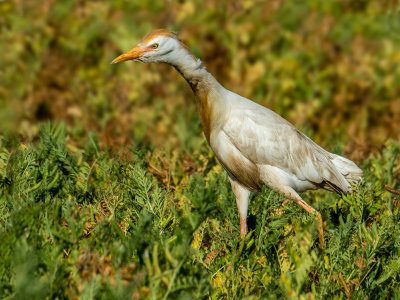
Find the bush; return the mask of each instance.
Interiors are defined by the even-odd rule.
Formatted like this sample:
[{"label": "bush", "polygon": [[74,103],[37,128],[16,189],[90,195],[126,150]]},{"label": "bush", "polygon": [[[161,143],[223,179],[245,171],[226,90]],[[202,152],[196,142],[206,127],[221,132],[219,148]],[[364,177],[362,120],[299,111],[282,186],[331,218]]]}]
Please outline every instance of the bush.
[{"label": "bush", "polygon": [[395,141],[388,142],[382,152],[364,162],[365,178],[352,195],[341,197],[324,191],[311,194],[325,221],[327,248],[322,251],[318,246],[315,219],[293,203],[282,204],[283,197],[267,188],[251,199],[249,222],[251,233],[241,240],[239,236],[239,221],[232,192],[225,174],[218,165],[202,172],[191,175],[188,182],[184,180],[170,192],[147,170],[148,160],[143,152],[132,149],[132,159],[127,161],[99,148],[94,137],[90,137],[84,151],[69,145],[64,124],[57,126],[47,123],[41,126],[39,143],[20,146],[9,151],[2,145],[0,151],[0,253],[0,296],[17,299],[72,298],[138,299],[143,298],[241,298],[252,295],[271,298],[328,297],[343,297],[364,298],[369,295],[379,298],[399,296],[400,242],[399,214],[400,207],[398,199],[384,189],[384,183],[398,189],[400,145]]}]

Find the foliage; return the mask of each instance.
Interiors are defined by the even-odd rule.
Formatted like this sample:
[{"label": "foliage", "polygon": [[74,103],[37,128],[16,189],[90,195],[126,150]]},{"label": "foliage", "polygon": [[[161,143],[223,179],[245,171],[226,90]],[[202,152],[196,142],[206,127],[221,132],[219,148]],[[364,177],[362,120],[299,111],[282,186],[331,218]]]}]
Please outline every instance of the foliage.
[{"label": "foliage", "polygon": [[318,247],[315,219],[293,203],[288,203],[278,194],[266,188],[251,200],[249,223],[251,233],[242,241],[239,236],[239,220],[226,175],[218,165],[190,176],[189,180],[170,191],[146,170],[150,165],[144,151],[132,150],[132,159],[127,161],[100,149],[94,137],[89,137],[84,151],[69,145],[64,123],[57,126],[46,123],[41,126],[38,144],[22,145],[10,151],[0,143],[0,296],[12,299],[95,298],[115,299],[240,298],[251,296],[274,298],[309,298],[342,297],[365,298],[368,294],[383,298],[399,295],[400,247],[400,207],[398,199],[384,189],[384,183],[399,189],[400,144],[389,141],[381,153],[365,162],[365,179],[352,194],[341,198],[331,193],[323,192],[316,194],[316,205],[325,219],[327,247],[324,251]]},{"label": "foliage", "polygon": [[[85,152],[78,152],[73,155],[67,151],[65,143],[64,126],[55,127],[47,123],[41,128],[39,145],[27,148],[23,146],[9,154],[5,151],[2,163],[7,161],[7,167],[1,166],[3,171],[1,197],[2,216],[1,247],[1,283],[2,297],[13,292],[14,297],[26,298],[33,295],[39,298],[46,296],[52,298],[81,296],[123,298],[148,296],[152,298],[190,292],[200,297],[209,291],[210,285],[200,265],[190,263],[190,246],[192,234],[212,206],[206,199],[202,202],[192,201],[193,212],[187,211],[186,217],[173,210],[166,194],[151,177],[146,174],[139,152],[135,163],[129,164],[97,151],[92,161]],[[30,286],[29,282],[38,283]]]}]

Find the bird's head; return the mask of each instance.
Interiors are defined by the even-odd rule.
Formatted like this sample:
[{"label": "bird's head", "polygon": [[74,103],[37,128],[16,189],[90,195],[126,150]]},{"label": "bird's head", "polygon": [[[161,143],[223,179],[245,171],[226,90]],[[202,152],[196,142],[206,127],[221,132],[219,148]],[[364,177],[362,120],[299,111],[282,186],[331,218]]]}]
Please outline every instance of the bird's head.
[{"label": "bird's head", "polygon": [[112,61],[113,64],[130,60],[145,62],[163,62],[171,64],[175,64],[175,61],[184,54],[183,51],[192,56],[185,45],[180,41],[176,34],[168,30],[162,29],[158,29],[146,35],[136,47],[129,51],[119,56]]}]

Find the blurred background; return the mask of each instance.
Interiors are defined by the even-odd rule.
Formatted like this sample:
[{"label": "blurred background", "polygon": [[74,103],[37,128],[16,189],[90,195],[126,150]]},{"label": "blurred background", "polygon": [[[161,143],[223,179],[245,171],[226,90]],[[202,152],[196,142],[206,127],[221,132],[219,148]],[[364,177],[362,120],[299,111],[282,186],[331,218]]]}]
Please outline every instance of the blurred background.
[{"label": "blurred background", "polygon": [[192,92],[187,84],[173,68],[158,64],[147,65],[129,62],[116,65],[109,64],[118,55],[134,47],[142,36],[157,28],[165,28],[175,31],[207,68],[226,88],[272,109],[294,124],[326,149],[340,152],[357,161],[361,161],[382,147],[388,138],[400,139],[400,11],[397,1],[340,0],[270,1],[219,1],[215,0],[175,1],[144,0],[138,1],[97,1],[45,0],[41,1],[1,0],[0,5],[0,134],[11,144],[15,141],[34,141],[38,132],[38,124],[47,120],[66,123],[70,138],[69,144],[81,148],[91,131],[95,134],[101,146],[120,152],[131,147],[145,147],[163,157],[182,157],[188,160],[202,152],[207,156],[210,151],[202,134]]}]

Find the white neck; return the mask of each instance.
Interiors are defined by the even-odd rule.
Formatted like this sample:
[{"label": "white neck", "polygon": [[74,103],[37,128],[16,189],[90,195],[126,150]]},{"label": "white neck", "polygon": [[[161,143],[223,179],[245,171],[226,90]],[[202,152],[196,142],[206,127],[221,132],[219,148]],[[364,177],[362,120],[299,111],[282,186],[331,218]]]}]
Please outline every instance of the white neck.
[{"label": "white neck", "polygon": [[221,111],[225,111],[226,103],[226,97],[223,96],[228,92],[202,65],[200,60],[195,57],[183,46],[175,49],[169,53],[163,61],[175,67],[181,74],[189,84],[195,95],[195,100],[197,109],[205,136],[209,144],[213,126],[217,126],[215,122],[218,122],[218,115],[221,115]]},{"label": "white neck", "polygon": [[197,91],[197,87],[199,83],[206,83],[216,86],[220,86],[216,79],[210,74],[202,64],[201,60],[195,57],[185,48],[181,47],[171,53],[168,58],[165,62],[175,67],[177,70],[185,79],[189,84],[196,95]]}]

